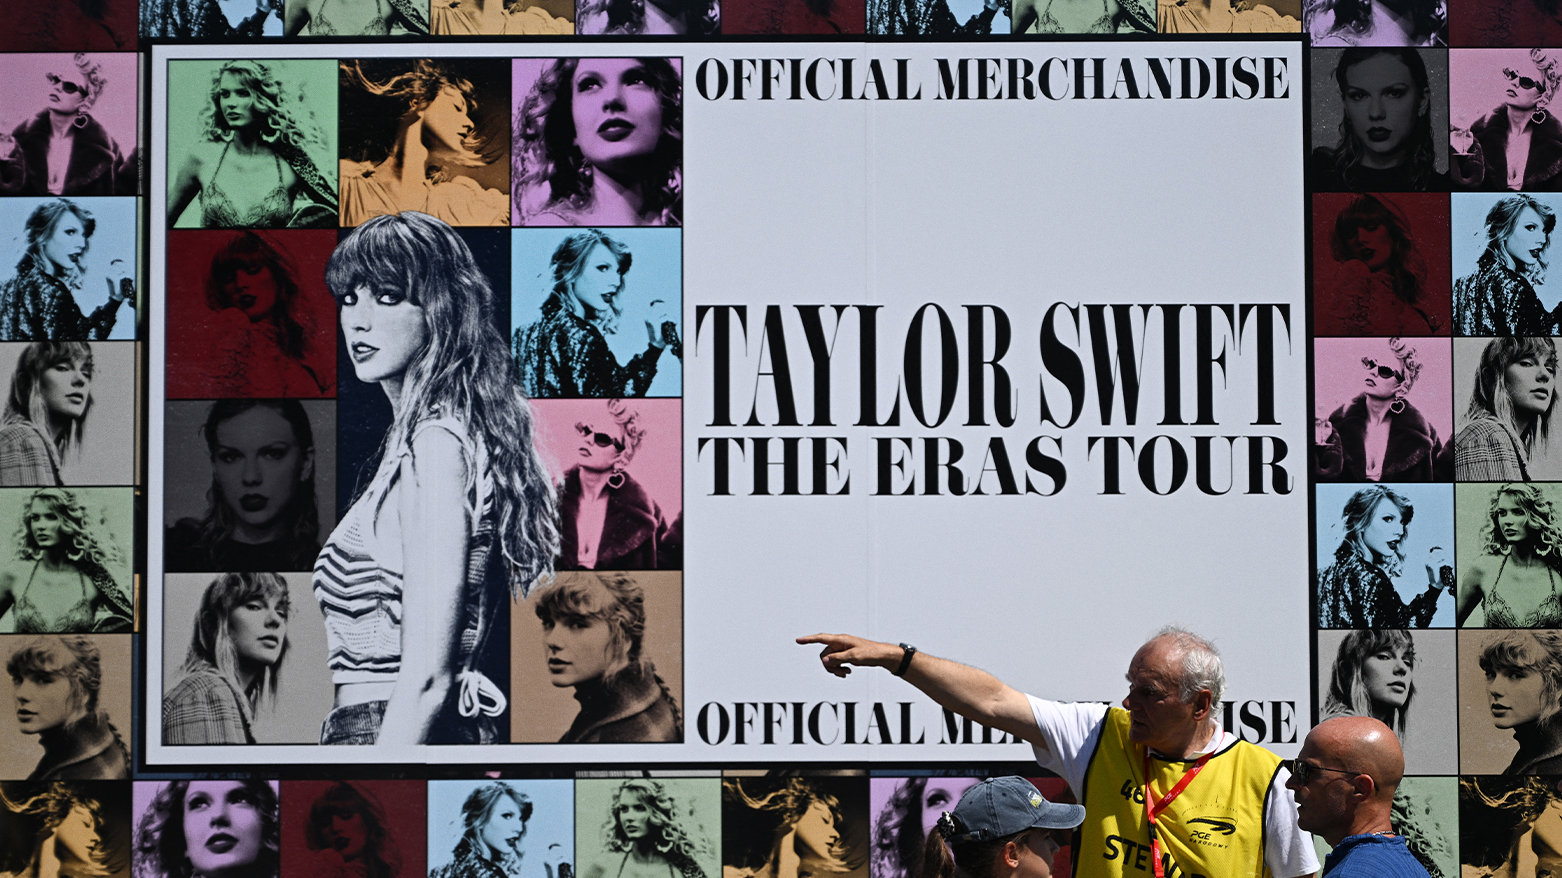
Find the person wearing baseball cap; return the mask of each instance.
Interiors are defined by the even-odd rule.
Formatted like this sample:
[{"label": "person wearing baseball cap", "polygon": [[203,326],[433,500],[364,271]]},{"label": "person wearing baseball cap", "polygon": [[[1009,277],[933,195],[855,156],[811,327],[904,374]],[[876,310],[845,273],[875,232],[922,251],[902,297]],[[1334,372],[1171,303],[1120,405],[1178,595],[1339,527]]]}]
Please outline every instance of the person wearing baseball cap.
[{"label": "person wearing baseball cap", "polygon": [[953,812],[943,812],[927,838],[922,875],[926,878],[952,878],[956,865],[971,878],[1050,878],[1055,855],[1061,846],[1058,831],[1071,831],[1085,819],[1085,809],[1080,805],[1049,802],[1030,782],[1016,775],[983,780],[963,793]]}]

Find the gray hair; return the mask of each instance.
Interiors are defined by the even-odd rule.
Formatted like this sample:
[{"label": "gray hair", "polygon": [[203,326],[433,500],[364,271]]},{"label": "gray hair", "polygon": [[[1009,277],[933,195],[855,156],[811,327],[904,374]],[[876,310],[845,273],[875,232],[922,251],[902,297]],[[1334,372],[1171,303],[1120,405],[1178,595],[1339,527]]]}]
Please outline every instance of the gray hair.
[{"label": "gray hair", "polygon": [[1223,696],[1226,684],[1223,663],[1218,649],[1207,639],[1184,628],[1169,624],[1157,631],[1146,643],[1166,639],[1180,651],[1181,666],[1178,683],[1180,700],[1185,704],[1192,703],[1200,691],[1208,689],[1212,695],[1212,718]]}]

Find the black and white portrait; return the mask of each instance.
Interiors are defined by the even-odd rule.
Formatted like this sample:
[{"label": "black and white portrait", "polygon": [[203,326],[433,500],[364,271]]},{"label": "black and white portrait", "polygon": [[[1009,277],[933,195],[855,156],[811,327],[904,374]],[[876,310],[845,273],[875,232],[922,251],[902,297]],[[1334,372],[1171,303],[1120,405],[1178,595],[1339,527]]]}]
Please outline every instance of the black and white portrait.
[{"label": "black and white portrait", "polygon": [[1460,773],[1524,775],[1562,775],[1562,677],[1562,629],[1510,629],[1482,631],[1458,631],[1459,675]]},{"label": "black and white portrait", "polygon": [[1317,506],[1316,606],[1318,627],[1351,629],[1452,627],[1454,607],[1453,529],[1453,486],[1431,484],[1319,485],[1316,490]]},{"label": "black and white portrait", "polygon": [[141,36],[178,40],[236,40],[282,36],[284,6],[281,0],[168,0],[141,0]]},{"label": "black and white portrait", "polygon": [[512,234],[513,319],[512,352],[523,389],[532,398],[586,398],[679,396],[682,390],[681,273],[681,230],[634,229],[557,231],[525,228]]},{"label": "black and white portrait", "polygon": [[134,522],[133,496],[130,488],[50,488],[31,489],[17,488],[0,489],[0,541],[11,539],[8,559],[0,563],[0,633],[130,633],[132,626],[134,596],[130,550]]},{"label": "black and white portrait", "polygon": [[231,572],[218,574],[168,573],[164,578],[162,741],[174,745],[281,743],[315,743],[333,698],[327,659],[324,624],[307,573]]},{"label": "black and white portrait", "polygon": [[[406,212],[371,218],[345,238],[330,257],[325,278],[339,305],[343,365],[341,400],[343,469],[353,474],[357,488],[316,563],[315,589],[325,616],[337,702],[322,732],[322,744],[494,743],[508,734],[509,605],[551,572],[556,551],[555,502],[534,439],[533,412],[514,379],[497,288],[462,234],[429,214]],[[472,239],[507,246],[505,230],[475,229]],[[349,396],[372,415],[349,417]]]},{"label": "black and white portrait", "polygon": [[138,781],[134,785],[133,806],[136,816],[133,871],[136,878],[278,878],[280,870],[280,814],[277,782],[254,779],[196,779],[165,782]]},{"label": "black and white portrait", "polygon": [[862,777],[823,776],[813,777],[771,777],[729,777],[722,780],[722,863],[725,878],[795,878],[828,874],[864,878],[868,871],[869,851],[868,778]]},{"label": "black and white portrait", "polygon": [[25,876],[124,878],[131,872],[131,785],[123,781],[0,781],[0,875]]},{"label": "black and white portrait", "polygon": [[1549,440],[1556,412],[1558,366],[1556,346],[1553,338],[1504,336],[1493,338],[1454,338],[1453,343],[1455,382],[1454,410],[1462,414],[1454,441],[1454,470],[1457,481],[1498,482],[1523,482],[1562,478],[1562,450]]},{"label": "black and white portrait", "polygon": [[511,676],[513,698],[526,709],[513,711],[512,741],[521,742],[606,743],[684,741],[682,603],[681,573],[673,572],[572,572],[561,572],[552,583],[512,610]]},{"label": "black and white portrait", "polygon": [[558,569],[637,570],[678,569],[682,568],[681,399],[621,400],[623,399],[534,401],[539,423],[539,444],[558,491],[560,530]]},{"label": "black and white portrait", "polygon": [[137,234],[136,200],[125,198],[48,198],[0,199],[0,245],[8,248],[0,261],[0,338],[16,341],[86,341],[136,338],[136,286],[135,277]]},{"label": "black and white portrait", "polygon": [[135,445],[129,441],[135,416],[136,366],[134,345],[127,343],[45,342],[19,343],[0,343],[0,388],[7,388],[5,405],[0,420],[0,486],[129,485],[133,479]]},{"label": "black and white portrait", "polygon": [[567,878],[574,873],[575,837],[575,782],[570,780],[460,781],[437,780],[428,782],[428,852],[429,878]]},{"label": "black and white portrait", "polygon": [[1327,630],[1316,632],[1320,668],[1316,691],[1321,720],[1344,716],[1368,716],[1381,720],[1396,732],[1404,749],[1407,774],[1451,774],[1457,772],[1457,743],[1455,638],[1452,631],[1415,631],[1399,629],[1368,629],[1351,631]]},{"label": "black and white portrait", "polygon": [[231,399],[212,402],[171,402],[166,405],[165,446],[168,464],[164,516],[168,525],[163,548],[165,569],[172,571],[303,571],[313,569],[323,538],[335,521],[335,409],[329,401],[280,399]]},{"label": "black and white portrait", "polygon": [[128,780],[130,771],[131,709],[131,638],[127,635],[68,634],[64,635],[0,635],[0,660],[5,661],[4,703],[14,709],[15,721],[0,723],[0,779],[53,780]]},{"label": "black and white portrait", "polygon": [[576,785],[577,857],[581,878],[718,878],[721,874],[719,842],[721,783],[717,778],[637,778],[625,779],[579,779]]},{"label": "black and white portrait", "polygon": [[1310,158],[1313,191],[1400,192],[1448,192],[1450,185],[1446,172],[1448,147],[1447,138],[1432,133],[1447,131],[1447,54],[1439,52],[1423,52],[1415,48],[1377,45],[1316,51],[1311,65],[1312,141],[1315,145]]}]

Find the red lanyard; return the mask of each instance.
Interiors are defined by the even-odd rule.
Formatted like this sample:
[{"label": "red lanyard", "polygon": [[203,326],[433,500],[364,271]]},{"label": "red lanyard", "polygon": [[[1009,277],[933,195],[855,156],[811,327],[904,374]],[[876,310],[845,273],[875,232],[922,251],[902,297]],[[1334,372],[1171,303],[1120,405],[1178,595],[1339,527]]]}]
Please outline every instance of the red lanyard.
[{"label": "red lanyard", "polygon": [[1154,794],[1150,779],[1150,755],[1147,747],[1144,758],[1145,793],[1146,813],[1151,843],[1151,854],[1155,878],[1165,878],[1164,870],[1156,826],[1156,815],[1167,808],[1188,786],[1209,760],[1212,754],[1204,753],[1163,798],[1157,799]]}]

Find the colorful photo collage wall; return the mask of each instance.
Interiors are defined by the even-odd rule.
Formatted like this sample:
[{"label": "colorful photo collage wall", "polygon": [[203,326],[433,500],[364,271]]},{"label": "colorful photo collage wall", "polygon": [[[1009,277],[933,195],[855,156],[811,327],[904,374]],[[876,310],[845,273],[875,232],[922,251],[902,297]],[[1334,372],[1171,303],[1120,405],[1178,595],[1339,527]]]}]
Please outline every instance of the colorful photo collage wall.
[{"label": "colorful photo collage wall", "polygon": [[[906,878],[920,873],[922,845],[936,820],[976,779],[945,777],[795,777],[784,772],[717,776],[496,780],[307,780],[213,779],[55,784],[21,781],[0,784],[10,818],[3,826],[0,867],[20,876],[39,865],[41,849],[59,863],[59,875],[134,875],[155,878],[210,874],[323,878],[419,876],[434,878],[599,878],[636,874],[712,878],[723,874],[773,878],[828,873],[847,878]],[[1052,799],[1067,793],[1058,778],[1032,779]],[[1054,858],[1054,874],[1071,875],[1068,850]]]},{"label": "colorful photo collage wall", "polygon": [[[682,741],[682,231],[681,59],[470,58],[170,61],[168,248],[162,680],[163,741],[166,745],[379,743],[380,712],[391,708],[389,727],[417,727],[413,743]],[[387,692],[423,653],[443,655],[472,717],[397,717]],[[209,619],[254,600],[266,606],[269,638],[246,678],[234,680]],[[458,570],[446,600],[420,602],[430,589],[402,584],[442,560]],[[559,577],[517,602],[545,565]],[[425,631],[449,631],[446,643],[419,642]],[[236,706],[219,679],[247,693]]]},{"label": "colorful photo collage wall", "polygon": [[[1562,702],[1562,450],[1554,433],[1562,286],[1547,280],[1557,213],[1562,205],[1562,127],[1554,100],[1562,85],[1562,51],[1555,25],[1525,3],[1511,4],[1512,20],[1462,24],[1456,4],[1446,12],[1452,40],[1314,39],[1311,50],[1310,155],[1314,416],[1316,699],[1318,718],[1371,714],[1396,729],[1405,747],[1407,777],[1395,801],[1395,826],[1434,875],[1494,873],[1558,855],[1547,839],[1562,831]],[[1365,4],[1385,15],[1390,4]]]}]

